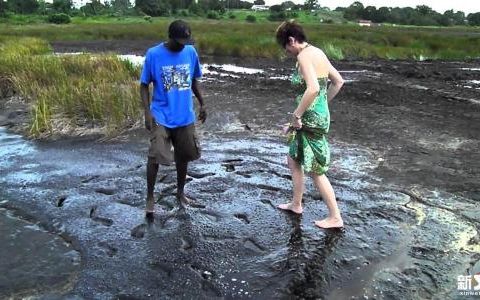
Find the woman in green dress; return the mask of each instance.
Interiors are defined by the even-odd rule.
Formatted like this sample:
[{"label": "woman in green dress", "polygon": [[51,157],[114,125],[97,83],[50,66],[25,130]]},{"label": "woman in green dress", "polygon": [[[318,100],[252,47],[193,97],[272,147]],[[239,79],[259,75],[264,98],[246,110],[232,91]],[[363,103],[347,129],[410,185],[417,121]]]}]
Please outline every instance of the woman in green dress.
[{"label": "woman in green dress", "polygon": [[[293,189],[293,198],[291,202],[279,205],[279,209],[291,211],[298,214],[303,214],[302,200],[304,189],[304,173],[310,174],[329,210],[329,216],[323,220],[315,221],[315,225],[321,228],[334,228],[343,227],[343,223],[332,186],[325,174],[328,170],[330,159],[330,153],[327,138],[330,122],[328,104],[340,90],[344,82],[340,74],[332,65],[322,50],[308,43],[303,28],[294,21],[285,21],[277,28],[276,35],[277,42],[283,47],[288,54],[297,57],[297,67],[292,77],[292,84],[303,87],[305,91],[295,99],[296,108],[291,115],[292,119],[289,127],[288,138],[289,146],[288,165],[292,173]],[[328,80],[332,81],[327,87]]]}]

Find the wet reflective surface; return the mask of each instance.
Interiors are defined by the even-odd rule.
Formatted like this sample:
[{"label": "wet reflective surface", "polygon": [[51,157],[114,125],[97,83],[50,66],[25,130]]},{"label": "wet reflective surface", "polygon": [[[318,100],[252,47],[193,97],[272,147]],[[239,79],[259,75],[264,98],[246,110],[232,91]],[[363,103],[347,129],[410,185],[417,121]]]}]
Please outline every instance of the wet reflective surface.
[{"label": "wet reflective surface", "polygon": [[[311,182],[307,181],[304,216],[298,217],[276,210],[275,206],[290,199],[290,175],[284,164],[285,145],[279,139],[266,137],[252,138],[211,138],[204,140],[203,159],[191,165],[187,187],[188,194],[207,207],[181,209],[175,199],[175,173],[173,168],[165,168],[160,173],[157,189],[163,195],[158,197],[154,221],[143,218],[145,165],[142,152],[147,145],[134,137],[134,142],[109,144],[71,141],[32,146],[30,151],[11,158],[10,164],[2,166],[2,188],[11,200],[3,201],[1,207],[21,211],[34,218],[43,226],[68,237],[82,254],[83,267],[74,286],[68,294],[91,298],[105,298],[125,296],[146,297],[194,297],[200,292],[201,297],[297,297],[339,299],[362,295],[373,297],[401,297],[406,291],[399,292],[398,285],[409,287],[408,296],[438,294],[440,288],[446,296],[452,293],[457,276],[446,276],[441,273],[460,272],[471,258],[464,251],[478,252],[478,246],[470,243],[476,235],[475,226],[464,222],[462,216],[434,206],[443,199],[453,209],[459,205],[475,210],[474,204],[448,194],[424,192],[426,203],[412,202],[412,197],[392,187],[388,188],[371,173],[379,166],[369,151],[350,145],[333,143],[334,169],[331,176],[347,226],[345,230],[318,230],[312,222],[326,216],[326,208],[315,191]],[[2,137],[16,139],[16,148],[32,143],[2,132]],[[37,258],[56,265],[56,258],[36,253]],[[12,276],[24,282],[37,283],[35,276],[19,277]],[[5,228],[18,228],[15,223],[6,223]],[[442,280],[431,281],[435,276],[444,276]],[[13,235],[11,240],[21,243]]]},{"label": "wet reflective surface", "polygon": [[0,271],[0,296],[3,300],[8,297],[19,298],[39,294],[55,294],[60,295],[71,290],[78,274],[81,269],[80,264],[80,254],[73,249],[72,245],[66,242],[54,234],[47,232],[35,224],[20,219],[8,211],[0,209]]},{"label": "wet reflective surface", "polygon": [[[76,138],[46,142],[30,141],[0,129],[0,190],[2,194],[0,220],[4,243],[28,250],[27,244],[41,245],[32,260],[21,260],[9,250],[1,259],[11,258],[18,270],[28,269],[33,263],[46,275],[52,266],[58,266],[61,277],[36,278],[35,273],[17,272],[0,278],[0,286],[10,286],[2,296],[14,294],[95,299],[160,298],[241,298],[408,299],[457,298],[457,276],[477,270],[480,252],[478,226],[480,216],[475,168],[467,169],[464,165],[470,163],[473,167],[479,143],[474,124],[460,131],[477,112],[460,100],[451,104],[456,127],[439,135],[435,126],[424,126],[423,122],[436,122],[443,108],[437,103],[429,104],[430,114],[421,110],[405,112],[409,106],[390,108],[394,101],[383,97],[383,88],[375,89],[368,98],[354,88],[376,78],[377,70],[366,72],[352,72],[351,92],[347,90],[332,106],[332,167],[328,174],[336,193],[346,226],[344,230],[319,230],[312,221],[325,217],[327,210],[310,180],[306,181],[304,214],[300,217],[280,211],[275,207],[291,198],[291,180],[285,161],[286,146],[276,126],[285,122],[293,92],[286,91],[283,80],[270,80],[268,67],[263,73],[220,82],[223,76],[219,74],[207,85],[206,94],[211,104],[208,122],[200,127],[202,158],[190,165],[186,190],[188,195],[206,207],[182,209],[175,200],[176,183],[174,166],[160,168],[156,190],[156,212],[153,220],[144,219],[145,191],[145,157],[148,146],[148,136],[141,130],[132,132],[122,141],[99,142],[90,138]],[[365,105],[372,109],[374,100],[380,102],[372,126],[365,125]],[[43,280],[58,283],[50,291],[30,289]],[[30,230],[34,226],[28,241],[19,238],[19,230]],[[394,116],[403,116],[390,122],[378,111],[388,111]],[[419,122],[402,123],[413,115]],[[402,89],[419,90],[402,82]],[[274,74],[287,75],[286,70],[276,70]],[[413,136],[406,144],[401,138]],[[397,135],[406,123],[409,128]],[[30,220],[32,225],[25,225],[23,219]],[[9,268],[2,264],[2,273]],[[422,126],[433,132],[421,131]],[[414,114],[422,112],[424,119]]]}]

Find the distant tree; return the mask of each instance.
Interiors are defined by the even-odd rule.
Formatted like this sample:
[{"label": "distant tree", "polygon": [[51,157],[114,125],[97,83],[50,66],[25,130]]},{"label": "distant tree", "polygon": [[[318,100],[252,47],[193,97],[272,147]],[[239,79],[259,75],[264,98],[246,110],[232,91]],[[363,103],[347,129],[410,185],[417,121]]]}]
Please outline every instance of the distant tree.
[{"label": "distant tree", "polygon": [[282,3],[281,2],[281,6],[286,10],[287,9],[292,9],[296,6],[294,2],[290,1],[286,1]]},{"label": "distant tree", "polygon": [[217,0],[208,0],[207,3],[207,9],[210,10],[222,12],[226,11],[225,10],[225,6],[223,1]]},{"label": "distant tree", "polygon": [[39,6],[37,0],[8,0],[7,3],[8,9],[16,13],[23,14],[31,14],[37,12],[38,6]]},{"label": "distant tree", "polygon": [[364,7],[362,3],[357,1],[353,3],[349,6],[349,7],[345,9],[344,13],[344,17],[348,20],[356,20],[362,18]]},{"label": "distant tree", "polygon": [[365,19],[374,21],[376,20],[374,20],[377,13],[377,11],[376,7],[372,6],[369,6],[365,7],[362,13],[362,18]]},{"label": "distant tree", "polygon": [[205,14],[205,12],[202,7],[198,4],[196,3],[192,3],[188,8],[189,12],[194,15],[201,16]]},{"label": "distant tree", "polygon": [[4,16],[6,12],[7,8],[7,5],[5,1],[4,0],[0,0],[0,17]]},{"label": "distant tree", "polygon": [[268,9],[272,12],[281,12],[285,10],[283,6],[281,5],[274,5],[272,6]]},{"label": "distant tree", "polygon": [[255,0],[254,3],[254,5],[265,5],[265,1],[263,0]]},{"label": "distant tree", "polygon": [[304,5],[298,4],[294,5],[292,8],[292,10],[296,10],[297,11],[302,10],[303,6]]},{"label": "distant tree", "polygon": [[228,9],[250,9],[253,5],[253,3],[245,1],[239,0],[225,0],[225,7]]},{"label": "distant tree", "polygon": [[111,9],[116,13],[124,14],[131,8],[131,4],[129,0],[113,0],[111,3]]},{"label": "distant tree", "polygon": [[49,5],[44,1],[46,0],[38,0],[38,6],[39,4],[37,11],[38,13],[42,15],[46,15],[47,14],[47,10]]},{"label": "distant tree", "polygon": [[372,20],[373,21],[377,23],[381,23],[385,22],[390,18],[391,14],[391,9],[387,7],[380,7],[374,14]]},{"label": "distant tree", "polygon": [[250,9],[253,5],[252,3],[245,1],[240,1],[240,7],[238,8],[245,9]]},{"label": "distant tree", "polygon": [[476,26],[480,26],[480,12],[476,12],[478,13],[473,13],[469,14],[467,18],[468,22],[469,25]]},{"label": "distant tree", "polygon": [[104,12],[107,7],[99,0],[91,0],[91,2],[87,3],[85,6],[81,7],[81,11],[86,15],[93,16],[100,15]]},{"label": "distant tree", "polygon": [[318,0],[305,0],[304,9],[307,10],[311,10],[318,9],[320,7],[319,2]]},{"label": "distant tree", "polygon": [[449,26],[453,25],[453,20],[448,17],[444,15],[437,13],[434,14],[433,19],[439,24],[437,25],[444,26]]},{"label": "distant tree", "polygon": [[457,25],[465,25],[466,21],[466,17],[464,12],[460,11],[457,11],[454,15],[454,24]]},{"label": "distant tree", "polygon": [[425,16],[432,15],[434,11],[428,6],[424,5],[420,5],[416,7],[416,11],[418,11],[421,15]]},{"label": "distant tree", "polygon": [[458,25],[464,25],[466,20],[465,13],[461,11],[457,11],[456,13],[452,10],[446,10],[443,15],[447,18],[448,18],[451,24]]},{"label": "distant tree", "polygon": [[58,13],[62,13],[69,14],[71,11],[72,10],[73,4],[72,0],[53,0],[52,7],[54,11]]},{"label": "distant tree", "polygon": [[166,0],[167,3],[172,10],[186,9],[193,1],[191,0]]},{"label": "distant tree", "polygon": [[170,7],[169,3],[165,0],[136,0],[135,3],[135,8],[145,14],[152,16],[166,16],[170,14]]}]

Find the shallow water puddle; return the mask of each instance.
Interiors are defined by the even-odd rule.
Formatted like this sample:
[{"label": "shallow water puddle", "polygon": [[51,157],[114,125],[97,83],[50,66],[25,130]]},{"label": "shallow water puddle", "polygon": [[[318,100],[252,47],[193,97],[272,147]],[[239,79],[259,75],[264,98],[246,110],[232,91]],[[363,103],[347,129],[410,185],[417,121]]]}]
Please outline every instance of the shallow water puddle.
[{"label": "shallow water puddle", "polygon": [[80,254],[76,251],[71,246],[56,235],[44,231],[37,225],[22,220],[0,208],[0,255],[0,287],[0,298],[17,298],[34,294],[63,292],[71,287],[80,269]]}]

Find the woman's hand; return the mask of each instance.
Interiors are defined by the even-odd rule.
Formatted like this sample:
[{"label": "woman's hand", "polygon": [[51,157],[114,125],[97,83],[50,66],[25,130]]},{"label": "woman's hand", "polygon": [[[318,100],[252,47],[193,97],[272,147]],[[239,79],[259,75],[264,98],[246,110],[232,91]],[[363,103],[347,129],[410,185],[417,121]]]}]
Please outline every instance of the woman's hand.
[{"label": "woman's hand", "polygon": [[296,116],[293,116],[292,120],[292,124],[291,122],[293,128],[297,129],[297,130],[302,128],[303,125],[302,122],[301,118],[297,118]]},{"label": "woman's hand", "polygon": [[282,128],[282,132],[285,136],[286,135],[290,132],[292,128],[290,123],[286,123],[288,124],[284,124]]}]

